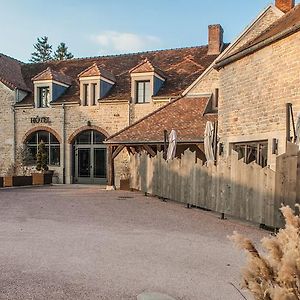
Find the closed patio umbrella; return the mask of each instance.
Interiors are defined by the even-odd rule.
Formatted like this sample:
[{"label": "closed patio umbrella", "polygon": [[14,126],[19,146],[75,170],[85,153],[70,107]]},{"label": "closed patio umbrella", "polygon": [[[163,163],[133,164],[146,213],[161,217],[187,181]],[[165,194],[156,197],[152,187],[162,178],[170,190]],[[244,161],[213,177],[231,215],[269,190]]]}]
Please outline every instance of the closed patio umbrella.
[{"label": "closed patio umbrella", "polygon": [[168,161],[175,158],[176,152],[177,139],[177,135],[176,131],[172,129],[169,135],[169,144],[167,152],[167,161]]},{"label": "closed patio umbrella", "polygon": [[204,134],[204,149],[207,162],[212,161],[214,161],[213,145],[214,127],[211,121],[207,121]]}]

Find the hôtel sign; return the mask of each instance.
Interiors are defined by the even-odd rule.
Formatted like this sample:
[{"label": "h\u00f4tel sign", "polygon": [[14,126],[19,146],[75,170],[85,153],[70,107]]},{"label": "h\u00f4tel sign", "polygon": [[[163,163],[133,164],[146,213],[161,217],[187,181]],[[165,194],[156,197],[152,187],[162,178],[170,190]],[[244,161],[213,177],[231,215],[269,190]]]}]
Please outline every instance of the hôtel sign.
[{"label": "h\u00f4tel sign", "polygon": [[32,124],[38,124],[42,123],[46,124],[50,123],[50,117],[43,117],[38,116],[34,117],[31,117],[30,120]]}]

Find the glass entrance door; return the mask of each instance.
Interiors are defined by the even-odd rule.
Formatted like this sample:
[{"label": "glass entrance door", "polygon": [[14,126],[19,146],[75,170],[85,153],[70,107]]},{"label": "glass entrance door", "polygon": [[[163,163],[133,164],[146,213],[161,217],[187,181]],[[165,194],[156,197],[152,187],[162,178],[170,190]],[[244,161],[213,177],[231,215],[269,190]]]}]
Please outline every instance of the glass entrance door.
[{"label": "glass entrance door", "polygon": [[106,147],[102,142],[105,137],[103,138],[101,134],[95,131],[85,131],[79,135],[75,141],[74,146],[74,179],[75,183],[98,184],[106,184],[106,168],[107,164],[106,155]]}]

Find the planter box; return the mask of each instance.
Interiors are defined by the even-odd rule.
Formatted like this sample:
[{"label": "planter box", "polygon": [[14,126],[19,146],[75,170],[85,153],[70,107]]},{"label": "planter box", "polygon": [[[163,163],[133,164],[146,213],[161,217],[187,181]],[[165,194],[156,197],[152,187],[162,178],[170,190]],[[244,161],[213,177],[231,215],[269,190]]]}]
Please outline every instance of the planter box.
[{"label": "planter box", "polygon": [[32,185],[32,176],[5,176],[4,179],[4,185],[5,187],[20,186],[25,186]]},{"label": "planter box", "polygon": [[4,182],[3,177],[0,177],[0,188],[4,186]]},{"label": "planter box", "polygon": [[13,185],[13,176],[5,176],[4,179],[4,187],[12,187]]},{"label": "planter box", "polygon": [[53,173],[53,172],[45,173],[32,173],[32,184],[35,185],[41,185],[50,184],[52,183]]},{"label": "planter box", "polygon": [[120,179],[120,190],[123,190],[130,191],[130,179]]}]

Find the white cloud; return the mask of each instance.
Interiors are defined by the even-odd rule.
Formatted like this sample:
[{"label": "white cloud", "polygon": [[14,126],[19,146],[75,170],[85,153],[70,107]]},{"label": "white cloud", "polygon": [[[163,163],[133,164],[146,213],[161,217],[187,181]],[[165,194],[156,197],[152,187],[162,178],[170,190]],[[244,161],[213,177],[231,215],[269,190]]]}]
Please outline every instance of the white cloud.
[{"label": "white cloud", "polygon": [[160,43],[160,39],[158,37],[146,35],[147,36],[142,36],[132,33],[121,32],[111,31],[104,31],[97,35],[92,36],[92,40],[100,46],[99,52],[102,54],[135,52],[152,49],[159,47]]}]

